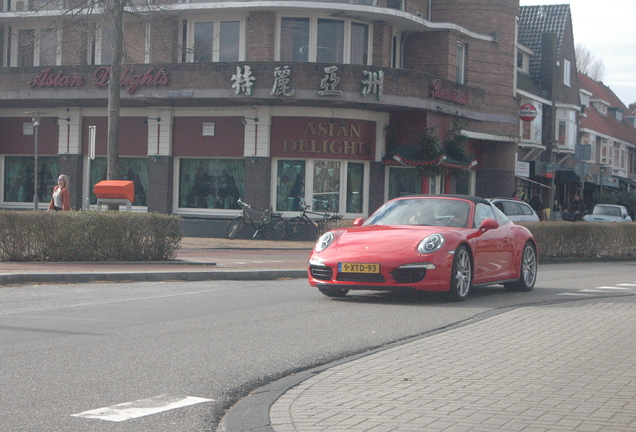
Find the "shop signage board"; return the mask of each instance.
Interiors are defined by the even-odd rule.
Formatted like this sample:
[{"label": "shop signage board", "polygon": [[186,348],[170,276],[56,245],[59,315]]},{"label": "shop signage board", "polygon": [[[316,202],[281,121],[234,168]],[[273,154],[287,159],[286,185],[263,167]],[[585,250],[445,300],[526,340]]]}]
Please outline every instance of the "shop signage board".
[{"label": "shop signage board", "polygon": [[528,103],[521,105],[519,112],[519,117],[522,121],[526,122],[530,122],[534,120],[537,116],[537,109],[532,104]]}]

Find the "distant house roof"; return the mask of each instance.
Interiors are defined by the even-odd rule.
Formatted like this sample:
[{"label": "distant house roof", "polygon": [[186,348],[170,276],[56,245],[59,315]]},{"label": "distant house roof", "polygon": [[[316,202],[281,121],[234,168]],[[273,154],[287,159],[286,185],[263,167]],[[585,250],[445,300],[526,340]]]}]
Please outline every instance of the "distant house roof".
[{"label": "distant house roof", "polygon": [[592,93],[591,99],[600,99],[609,103],[609,108],[617,108],[623,111],[623,121],[618,121],[610,112],[607,116],[598,112],[595,107],[590,104],[590,108],[585,110],[586,116],[581,118],[581,128],[588,129],[621,140],[631,143],[636,145],[636,129],[625,120],[625,116],[629,115],[629,110],[614,93],[611,89],[600,82],[594,81],[585,74],[579,73],[578,76],[580,89]]},{"label": "distant house roof", "polygon": [[538,79],[541,64],[542,46],[542,35],[545,33],[553,33],[557,35],[558,43],[558,53],[561,53],[564,35],[567,27],[567,24],[571,22],[570,7],[567,3],[560,5],[548,5],[526,6],[520,7],[519,35],[518,42],[534,51],[535,55],[530,57],[530,73],[534,79]]}]

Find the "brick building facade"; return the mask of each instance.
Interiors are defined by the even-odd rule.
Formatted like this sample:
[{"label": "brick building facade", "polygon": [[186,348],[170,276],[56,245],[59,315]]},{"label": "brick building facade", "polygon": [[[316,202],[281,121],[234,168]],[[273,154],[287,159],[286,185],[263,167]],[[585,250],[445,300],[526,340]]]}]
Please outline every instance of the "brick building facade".
[{"label": "brick building facade", "polygon": [[[121,91],[120,176],[135,182],[134,210],[178,214],[193,220],[226,220],[236,214],[238,196],[257,207],[271,207],[289,217],[298,213],[302,198],[317,211],[329,208],[350,218],[370,215],[384,200],[409,193],[469,193],[484,196],[510,195],[515,186],[515,161],[519,131],[519,99],[515,93],[516,24],[519,13],[518,0],[415,0],[411,2],[365,0],[354,2],[176,2],[150,8],[143,21],[128,13],[124,27],[127,60]],[[30,112],[39,115],[38,198],[46,203],[59,172],[71,176],[72,208],[81,209],[95,205],[92,185],[105,178],[107,99],[106,81],[111,50],[108,45],[110,28],[86,23],[98,16],[56,27],[57,3],[5,0],[0,17],[2,33],[0,80],[0,167],[2,176],[0,208],[32,209],[34,138]],[[453,137],[449,130],[461,131],[463,152],[443,151]],[[95,159],[89,159],[89,127],[96,126]],[[435,158],[425,156],[436,138],[442,150]]]}]

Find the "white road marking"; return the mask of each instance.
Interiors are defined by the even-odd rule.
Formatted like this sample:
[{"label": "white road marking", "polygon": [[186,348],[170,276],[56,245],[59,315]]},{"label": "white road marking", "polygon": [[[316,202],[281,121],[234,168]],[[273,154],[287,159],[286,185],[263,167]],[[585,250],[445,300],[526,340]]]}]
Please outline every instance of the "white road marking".
[{"label": "white road marking", "polygon": [[588,294],[576,293],[559,293],[561,294],[557,294],[557,296],[592,296]]},{"label": "white road marking", "polygon": [[[595,289],[583,289],[578,291],[578,292],[587,293],[600,293],[607,292],[607,288],[603,287],[599,287]],[[604,288],[606,289],[603,289]]]},{"label": "white road marking", "polygon": [[619,286],[625,286],[632,287],[636,287],[636,283],[622,283],[620,284],[616,284]]},{"label": "white road marking", "polygon": [[76,414],[72,414],[72,416],[92,419],[96,419],[108,421],[119,422],[150,415],[165,411],[192,405],[205,402],[212,402],[214,399],[209,399],[186,396],[179,396],[165,394],[149,398],[120,404],[109,407],[100,408]]},{"label": "white road marking", "polygon": [[[596,289],[615,290],[629,290],[629,288],[627,288],[620,286],[599,286],[601,287],[596,287]],[[620,285],[627,285],[625,284],[617,284]]]}]

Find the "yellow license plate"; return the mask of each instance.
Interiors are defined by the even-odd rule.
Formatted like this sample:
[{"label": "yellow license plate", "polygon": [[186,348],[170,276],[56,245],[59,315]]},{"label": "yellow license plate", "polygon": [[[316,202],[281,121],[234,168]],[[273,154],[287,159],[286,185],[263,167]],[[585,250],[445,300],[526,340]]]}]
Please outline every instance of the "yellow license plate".
[{"label": "yellow license plate", "polygon": [[380,265],[371,263],[338,263],[338,271],[342,273],[380,273]]}]

